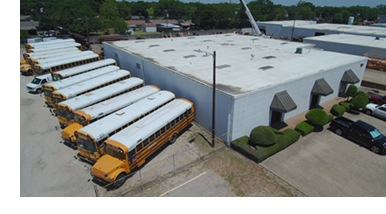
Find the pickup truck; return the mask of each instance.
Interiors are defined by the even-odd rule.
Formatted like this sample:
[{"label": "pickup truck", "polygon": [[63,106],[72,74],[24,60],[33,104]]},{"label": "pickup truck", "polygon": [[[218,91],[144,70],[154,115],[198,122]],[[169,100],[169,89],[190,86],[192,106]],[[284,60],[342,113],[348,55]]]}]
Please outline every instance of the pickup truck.
[{"label": "pickup truck", "polygon": [[371,94],[367,97],[369,98],[369,102],[372,103],[378,104],[381,105],[386,104],[386,96],[382,96],[377,94]]},{"label": "pickup truck", "polygon": [[331,121],[330,126],[331,130],[333,130],[336,134],[341,136],[344,135],[348,138],[353,140],[361,144],[366,147],[370,148],[371,151],[377,154],[384,153],[386,150],[386,136],[383,135],[373,126],[360,120],[355,122],[347,118],[343,117],[336,117]]},{"label": "pickup truck", "polygon": [[371,104],[367,104],[365,109],[365,113],[369,115],[375,115],[373,116],[378,117],[386,120],[386,104],[380,105],[369,103]]}]

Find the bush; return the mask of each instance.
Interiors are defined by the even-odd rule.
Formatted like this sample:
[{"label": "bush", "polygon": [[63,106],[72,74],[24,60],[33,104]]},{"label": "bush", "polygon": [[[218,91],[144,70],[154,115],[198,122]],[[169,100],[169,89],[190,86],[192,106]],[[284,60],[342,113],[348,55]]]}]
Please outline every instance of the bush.
[{"label": "bush", "polygon": [[343,106],[336,104],[334,104],[331,109],[330,112],[333,115],[339,117],[337,116],[342,116],[345,112],[345,108]]},{"label": "bush", "polygon": [[328,123],[329,123],[333,120],[334,116],[335,115],[330,114],[326,116],[328,116]]},{"label": "bush", "polygon": [[352,104],[350,102],[344,101],[345,102],[340,102],[339,105],[345,108],[346,111],[351,111],[352,107]]},{"label": "bush", "polygon": [[357,94],[358,90],[358,88],[354,85],[350,85],[347,90],[345,94],[347,97],[353,97]]},{"label": "bush", "polygon": [[266,146],[270,146],[275,144],[277,139],[275,134],[270,127],[264,126],[258,126],[251,131],[250,138],[253,145]]},{"label": "bush", "polygon": [[[271,156],[282,150],[286,148],[298,140],[300,136],[300,133],[291,129],[287,129],[282,132],[276,130],[275,133],[279,133],[276,135],[277,139],[277,143],[271,146],[254,146],[252,149],[248,141],[249,137],[245,136],[231,142],[231,147],[248,158],[258,163],[259,163]],[[274,130],[274,128],[271,129]]]},{"label": "bush", "polygon": [[355,97],[358,96],[362,96],[366,98],[366,103],[368,104],[369,103],[369,99],[366,93],[362,91],[358,91],[358,92]]},{"label": "bush", "polygon": [[368,98],[366,101],[366,97],[362,96],[358,96],[354,97],[352,101],[352,106],[353,104],[354,108],[365,108],[368,103]]},{"label": "bush", "polygon": [[306,121],[304,121],[300,123],[296,126],[295,130],[299,132],[303,136],[305,136],[310,133],[316,128],[310,124]]},{"label": "bush", "polygon": [[27,30],[20,30],[20,39],[28,38],[29,36],[29,35]]},{"label": "bush", "polygon": [[321,109],[312,109],[307,113],[305,117],[306,117],[309,122],[317,126],[322,126],[328,123],[328,119],[327,115],[325,111]]}]

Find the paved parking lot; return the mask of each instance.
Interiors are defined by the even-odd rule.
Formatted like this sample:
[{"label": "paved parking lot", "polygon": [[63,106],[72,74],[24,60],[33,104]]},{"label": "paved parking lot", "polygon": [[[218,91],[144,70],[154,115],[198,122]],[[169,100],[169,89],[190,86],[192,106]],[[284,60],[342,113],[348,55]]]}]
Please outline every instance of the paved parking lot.
[{"label": "paved parking lot", "polygon": [[[260,164],[278,176],[304,193],[309,196],[328,196],[332,197],[341,196],[386,196],[386,187],[385,183],[386,171],[386,156],[373,154],[372,152],[348,139],[339,136],[328,129],[327,124],[321,132],[314,132],[302,138],[297,142],[286,149],[271,157]],[[349,118],[355,121],[360,119],[373,125],[379,129],[381,133],[386,134],[386,122],[377,118],[362,113],[358,115],[345,113],[345,117]]]}]

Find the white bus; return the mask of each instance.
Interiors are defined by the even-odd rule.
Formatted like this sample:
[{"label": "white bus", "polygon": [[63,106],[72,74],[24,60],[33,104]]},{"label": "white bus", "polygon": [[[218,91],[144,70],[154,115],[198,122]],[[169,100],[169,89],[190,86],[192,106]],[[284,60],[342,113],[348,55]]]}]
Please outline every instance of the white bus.
[{"label": "white bus", "polygon": [[[55,52],[48,51],[46,52],[33,53],[29,53],[29,55],[33,55],[32,54],[34,55],[30,57],[26,57],[26,63],[30,64],[34,64],[32,62],[37,60],[41,60],[46,58],[55,57],[62,55],[63,55],[71,53],[76,53],[80,52],[80,50],[74,47],[74,48],[65,49],[60,51],[55,50]],[[51,52],[52,53],[47,54],[47,52]]]},{"label": "white bus", "polygon": [[63,128],[73,123],[74,123],[74,111],[80,109],[86,108],[87,107],[110,99],[120,95],[125,94],[136,89],[140,88],[144,86],[144,81],[139,78],[134,77],[126,79],[120,81],[100,88],[64,101],[57,104],[57,114],[60,126]]},{"label": "white bus", "polygon": [[98,54],[87,54],[89,55],[85,55],[76,57],[68,58],[61,60],[47,63],[37,64],[34,65],[33,68],[35,76],[37,76],[54,72],[81,65],[101,60]]},{"label": "white bus", "polygon": [[[50,83],[43,86],[45,101],[48,106],[52,106],[52,93],[56,91],[67,87],[87,80],[115,71],[119,70],[118,66],[111,65],[104,67],[100,68],[102,67],[99,65],[95,65],[94,63],[97,63],[102,61],[96,61],[98,62],[91,63],[84,65],[64,70],[62,71],[66,71],[72,69],[77,69],[72,71],[83,72],[81,74],[68,78]],[[90,64],[94,64],[93,66],[84,67],[81,69],[79,69],[80,67],[88,65],[92,65]],[[84,71],[90,71],[85,73],[84,72]],[[96,69],[97,70],[93,70],[91,69]]]},{"label": "white bus", "polygon": [[46,57],[38,60],[30,58],[29,59],[29,64],[33,65],[36,64],[43,64],[57,61],[80,56],[92,54],[96,54],[92,51],[77,51],[79,52],[74,52],[66,53],[61,55],[49,57]]},{"label": "white bus", "polygon": [[91,106],[74,111],[74,120],[75,122],[66,127],[62,132],[62,139],[66,142],[73,146],[76,146],[76,139],[74,135],[74,132],[89,124],[101,119],[111,114],[111,113],[128,106],[138,101],[155,93],[161,91],[157,86],[149,85],[130,92],[110,99]]},{"label": "white bus", "polygon": [[56,40],[52,40],[45,42],[29,43],[25,44],[25,47],[28,49],[32,49],[41,47],[45,46],[56,45],[65,43],[69,43],[73,42],[74,44],[75,40],[73,39],[54,39]]},{"label": "white bus", "polygon": [[35,58],[33,57],[38,57],[46,55],[56,54],[59,53],[66,52],[81,51],[78,48],[74,47],[70,47],[66,48],[58,49],[43,51],[35,53],[29,53],[27,52],[23,53],[23,59],[27,61],[29,57]]},{"label": "white bus", "polygon": [[171,92],[167,91],[160,91],[133,104],[107,116],[99,120],[80,129],[74,133],[76,138],[78,150],[78,157],[88,162],[95,163],[104,153],[104,149],[102,145],[103,141],[104,141],[114,134],[163,106],[175,99],[175,95]]},{"label": "white bus", "polygon": [[125,181],[125,177],[134,169],[144,164],[147,158],[159,149],[163,145],[167,142],[174,143],[180,132],[189,126],[194,121],[194,112],[193,103],[185,99],[176,99],[126,128],[115,134],[108,139],[104,141],[105,155],[100,158],[92,167],[92,176],[97,179],[108,184],[114,182],[114,187],[118,189]]},{"label": "white bus", "polygon": [[82,45],[79,43],[72,42],[70,43],[66,43],[55,45],[49,46],[45,46],[33,49],[28,49],[27,52],[30,53],[36,53],[50,50],[61,49],[71,47],[75,47],[79,49],[80,50],[82,50]]}]

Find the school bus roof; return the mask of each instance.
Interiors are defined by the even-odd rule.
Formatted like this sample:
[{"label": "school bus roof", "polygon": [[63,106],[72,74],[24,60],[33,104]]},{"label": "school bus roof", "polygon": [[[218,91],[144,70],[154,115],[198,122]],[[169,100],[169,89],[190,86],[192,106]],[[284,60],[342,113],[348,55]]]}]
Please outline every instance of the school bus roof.
[{"label": "school bus roof", "polygon": [[127,79],[121,81],[92,91],[82,95],[77,96],[71,99],[66,100],[58,104],[58,106],[65,106],[69,107],[72,111],[74,111],[94,103],[109,97],[120,93],[124,91],[137,86],[143,84],[144,81],[142,79],[135,77]]},{"label": "school bus roof", "polygon": [[[69,58],[71,58],[85,55],[94,54],[96,54],[92,51],[77,51],[75,52],[68,52],[64,54],[58,55],[57,56],[45,57],[41,59],[38,59],[37,61],[39,64],[43,64],[52,62],[62,60]],[[36,58],[32,58],[34,59],[36,60]]]},{"label": "school bus roof", "polygon": [[[115,71],[119,70],[118,66],[117,66],[112,65],[108,66],[97,69],[81,74],[65,79],[49,83],[45,85],[45,87],[54,88],[55,91],[84,81],[89,80],[96,77]],[[82,69],[78,68],[81,66],[78,66],[73,68],[69,68],[72,69],[80,70],[80,72],[89,70],[91,66],[88,66],[87,70],[86,68],[82,70]],[[87,64],[84,65],[86,65],[93,64],[91,63]],[[65,69],[68,70],[70,70],[69,69]],[[101,61],[96,61],[99,62]]]},{"label": "school bus roof", "polygon": [[131,74],[130,73],[130,72],[126,70],[118,70],[116,71],[110,72],[106,74],[102,75],[99,76],[89,80],[81,82],[56,91],[57,92],[53,92],[53,94],[61,94],[68,99],[72,98],[77,96],[77,94],[81,93],[109,82],[123,77]]},{"label": "school bus roof", "polygon": [[79,132],[82,132],[91,136],[97,141],[101,140],[111,132],[121,127],[139,117],[175,98],[175,96],[172,92],[168,91],[160,91],[151,95],[140,100],[133,104],[122,109],[88,125],[79,130]]},{"label": "school bus roof", "polygon": [[145,86],[143,87],[130,92],[113,98],[97,104],[89,106],[89,107],[79,110],[75,111],[75,114],[80,113],[89,116],[91,120],[93,119],[102,117],[102,116],[110,114],[112,112],[130,105],[140,100],[145,97],[147,97],[159,91],[160,91],[160,89],[154,86]]},{"label": "school bus roof", "polygon": [[65,48],[55,49],[44,51],[29,53],[23,53],[28,57],[36,57],[48,55],[56,53],[59,53],[73,51],[75,50],[80,51],[78,48],[74,47],[67,47]]},{"label": "school bus roof", "polygon": [[160,129],[192,107],[192,103],[182,99],[176,99],[140,120],[110,137],[106,142],[109,140],[112,140],[120,143],[126,146],[128,149],[130,151],[136,147],[136,145],[146,139]]},{"label": "school bus roof", "polygon": [[94,53],[95,54],[89,54],[81,56],[74,57],[65,59],[52,62],[38,64],[34,66],[40,66],[43,70],[48,69],[52,67],[58,66],[60,65],[67,64],[84,60],[91,59],[97,57],[99,57],[99,55]]},{"label": "school bus roof", "polygon": [[[65,77],[73,75],[84,71],[93,69],[111,64],[113,64],[117,62],[113,59],[109,58],[107,59],[101,60],[94,62],[89,63],[77,66],[72,68],[66,69],[59,71],[53,73],[53,75],[58,76]],[[119,67],[118,68],[119,70]]]}]

